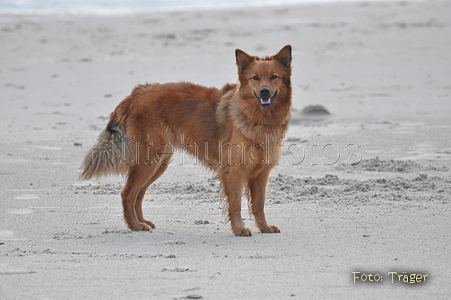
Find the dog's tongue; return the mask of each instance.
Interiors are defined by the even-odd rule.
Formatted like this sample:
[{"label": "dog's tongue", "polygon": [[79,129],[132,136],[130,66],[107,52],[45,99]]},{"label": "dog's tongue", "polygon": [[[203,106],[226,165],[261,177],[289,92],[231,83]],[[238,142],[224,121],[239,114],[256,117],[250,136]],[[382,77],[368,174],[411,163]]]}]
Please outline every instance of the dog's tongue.
[{"label": "dog's tongue", "polygon": [[264,104],[268,104],[270,102],[270,98],[260,98],[261,103]]}]

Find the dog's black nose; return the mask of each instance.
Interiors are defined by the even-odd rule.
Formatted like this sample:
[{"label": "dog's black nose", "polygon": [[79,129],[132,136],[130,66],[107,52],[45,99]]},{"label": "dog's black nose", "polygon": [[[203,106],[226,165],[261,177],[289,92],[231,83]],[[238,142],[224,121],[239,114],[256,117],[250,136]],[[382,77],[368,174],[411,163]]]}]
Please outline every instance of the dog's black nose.
[{"label": "dog's black nose", "polygon": [[270,89],[266,87],[262,87],[260,90],[260,96],[261,98],[265,98],[270,96]]}]

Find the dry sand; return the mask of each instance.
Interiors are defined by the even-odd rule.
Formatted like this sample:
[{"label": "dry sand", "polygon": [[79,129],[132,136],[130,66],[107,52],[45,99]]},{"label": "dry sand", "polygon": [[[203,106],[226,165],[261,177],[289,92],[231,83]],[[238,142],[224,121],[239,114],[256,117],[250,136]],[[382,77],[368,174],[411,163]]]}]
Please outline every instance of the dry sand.
[{"label": "dry sand", "polygon": [[[451,166],[451,5],[450,1],[394,2],[386,3],[362,3],[314,5],[221,11],[161,12],[122,16],[48,16],[0,15],[0,121],[2,129],[0,133],[0,299],[415,299],[447,299],[451,290],[451,234],[450,230]],[[123,223],[119,193],[124,181],[118,177],[86,182],[77,181],[78,168],[85,152],[91,147],[115,105],[138,83],[187,80],[210,86],[236,81],[234,58],[235,47],[259,55],[273,54],[287,43],[294,47],[293,71],[294,101],[293,123],[287,136],[282,162],[273,172],[269,185],[267,210],[268,220],[281,228],[282,234],[255,234],[248,238],[232,236],[221,212],[217,181],[201,167],[178,155],[166,174],[150,188],[144,202],[145,215],[158,225],[153,232],[130,232]],[[424,274],[427,282],[404,283],[388,272]],[[332,115],[304,115],[300,110],[308,105],[323,105]],[[382,281],[353,282],[353,272],[382,275]],[[245,212],[247,225],[256,230]]]}]

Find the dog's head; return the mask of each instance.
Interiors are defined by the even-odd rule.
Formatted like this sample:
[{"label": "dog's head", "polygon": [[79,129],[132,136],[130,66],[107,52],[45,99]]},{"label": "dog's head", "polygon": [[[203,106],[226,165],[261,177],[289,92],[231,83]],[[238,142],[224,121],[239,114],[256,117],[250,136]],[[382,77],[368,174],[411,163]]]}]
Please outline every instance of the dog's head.
[{"label": "dog's head", "polygon": [[262,108],[270,107],[278,98],[284,100],[291,97],[291,46],[287,45],[280,50],[277,54],[263,58],[249,55],[238,48],[235,52],[241,91],[247,95],[240,94],[249,100],[249,98],[255,99]]}]

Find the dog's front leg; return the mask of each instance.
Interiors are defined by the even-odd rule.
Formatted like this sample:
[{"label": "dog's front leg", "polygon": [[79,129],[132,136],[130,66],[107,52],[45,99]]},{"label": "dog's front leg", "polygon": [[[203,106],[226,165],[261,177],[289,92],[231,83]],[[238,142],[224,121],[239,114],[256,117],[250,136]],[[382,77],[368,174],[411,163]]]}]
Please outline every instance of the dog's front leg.
[{"label": "dog's front leg", "polygon": [[265,198],[266,190],[270,174],[271,168],[266,168],[255,177],[248,181],[247,190],[248,195],[250,203],[252,213],[255,218],[255,223],[262,233],[279,233],[280,229],[274,225],[270,225],[267,223],[264,211]]},{"label": "dog's front leg", "polygon": [[243,177],[235,172],[231,172],[227,171],[220,175],[222,183],[222,190],[227,202],[227,207],[228,217],[230,221],[232,230],[235,235],[240,236],[251,236],[252,232],[250,229],[245,227],[241,214],[241,196],[244,183]]}]

